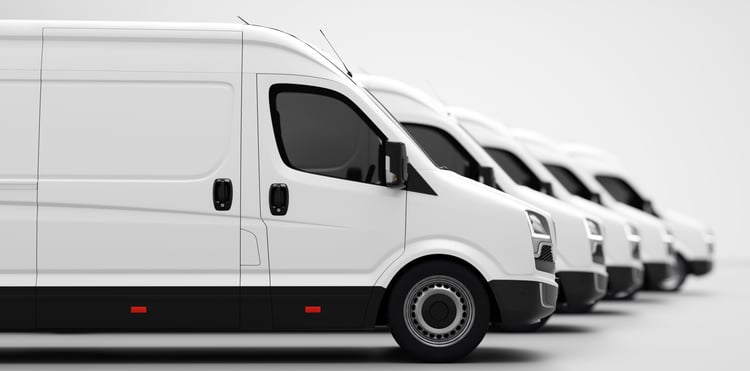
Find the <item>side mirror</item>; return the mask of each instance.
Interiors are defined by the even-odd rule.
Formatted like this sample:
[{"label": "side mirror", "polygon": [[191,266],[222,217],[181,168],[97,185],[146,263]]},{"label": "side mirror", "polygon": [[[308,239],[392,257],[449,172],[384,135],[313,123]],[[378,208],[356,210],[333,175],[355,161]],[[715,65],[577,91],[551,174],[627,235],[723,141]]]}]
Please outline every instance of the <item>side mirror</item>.
[{"label": "side mirror", "polygon": [[548,195],[554,197],[554,193],[553,191],[552,184],[549,182],[544,181],[540,182],[540,187],[539,191]]},{"label": "side mirror", "polygon": [[479,170],[479,178],[478,180],[484,184],[489,186],[494,187],[496,182],[495,180],[494,171],[492,167],[480,167]]},{"label": "side mirror", "polygon": [[599,193],[593,192],[592,192],[590,196],[590,201],[601,205],[602,203],[601,195]]},{"label": "side mirror", "polygon": [[384,144],[385,156],[385,184],[390,187],[397,187],[405,185],[408,175],[407,173],[408,161],[405,144],[400,142],[387,142]]}]

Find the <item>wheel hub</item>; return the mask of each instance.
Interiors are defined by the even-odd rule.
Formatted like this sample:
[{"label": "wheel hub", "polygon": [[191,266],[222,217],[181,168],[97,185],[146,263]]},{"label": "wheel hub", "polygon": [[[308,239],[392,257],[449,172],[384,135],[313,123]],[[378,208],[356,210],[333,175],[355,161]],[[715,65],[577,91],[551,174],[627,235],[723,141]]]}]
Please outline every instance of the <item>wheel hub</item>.
[{"label": "wheel hub", "polygon": [[474,301],[465,286],[451,277],[443,276],[431,276],[415,284],[407,296],[404,308],[405,320],[411,333],[421,342],[428,345],[437,347],[451,345],[465,336],[473,323],[474,317]]}]

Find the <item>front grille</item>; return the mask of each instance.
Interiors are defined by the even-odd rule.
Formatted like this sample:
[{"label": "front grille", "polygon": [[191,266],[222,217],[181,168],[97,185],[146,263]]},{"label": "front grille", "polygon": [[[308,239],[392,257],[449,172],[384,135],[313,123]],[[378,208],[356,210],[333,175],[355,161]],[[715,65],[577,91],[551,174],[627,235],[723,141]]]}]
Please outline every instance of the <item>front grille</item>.
[{"label": "front grille", "polygon": [[632,252],[632,256],[635,260],[636,259],[640,260],[640,244],[638,243],[634,243],[633,246]]},{"label": "front grille", "polygon": [[540,256],[535,259],[547,262],[553,262],[553,258],[552,247],[547,245],[543,245],[545,246],[542,246]]},{"label": "front grille", "polygon": [[603,246],[602,242],[591,242],[593,243],[592,256],[594,262],[600,264],[604,264],[605,262]]},{"label": "front grille", "polygon": [[549,273],[554,273],[555,269],[553,252],[551,245],[542,245],[540,249],[541,249],[539,256],[535,258],[535,266],[537,270],[543,271]]}]

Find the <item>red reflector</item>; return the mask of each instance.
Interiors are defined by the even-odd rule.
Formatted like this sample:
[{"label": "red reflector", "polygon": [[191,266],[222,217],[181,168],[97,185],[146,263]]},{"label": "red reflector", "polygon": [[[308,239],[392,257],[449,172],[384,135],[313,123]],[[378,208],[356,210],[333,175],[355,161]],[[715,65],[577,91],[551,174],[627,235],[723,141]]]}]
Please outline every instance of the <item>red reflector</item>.
[{"label": "red reflector", "polygon": [[319,306],[305,306],[305,313],[321,313],[321,307]]},{"label": "red reflector", "polygon": [[147,306],[131,306],[130,309],[130,313],[133,314],[146,314],[147,312]]}]

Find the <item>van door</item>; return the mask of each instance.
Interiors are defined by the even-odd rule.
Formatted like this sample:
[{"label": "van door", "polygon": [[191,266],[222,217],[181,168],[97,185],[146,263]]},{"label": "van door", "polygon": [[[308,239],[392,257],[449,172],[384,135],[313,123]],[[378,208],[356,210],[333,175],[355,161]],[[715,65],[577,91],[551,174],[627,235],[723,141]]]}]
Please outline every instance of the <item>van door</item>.
[{"label": "van door", "polygon": [[34,328],[34,298],[36,275],[36,193],[39,96],[39,75],[41,51],[41,31],[5,24],[0,27],[0,330],[25,330]]},{"label": "van door", "polygon": [[43,35],[38,211],[38,327],[44,329],[229,329],[239,328],[240,210],[240,158],[241,32],[180,30],[47,28]]},{"label": "van door", "polygon": [[[344,86],[328,80],[296,76],[259,75],[257,80],[260,167],[261,215],[267,227],[271,277],[271,288],[274,328],[357,328],[363,326],[371,297],[378,299],[384,289],[372,287],[380,274],[404,250],[406,190],[383,186],[382,145],[386,139],[360,107],[354,94],[348,94]],[[370,315],[374,316],[377,308],[370,308]]]}]

